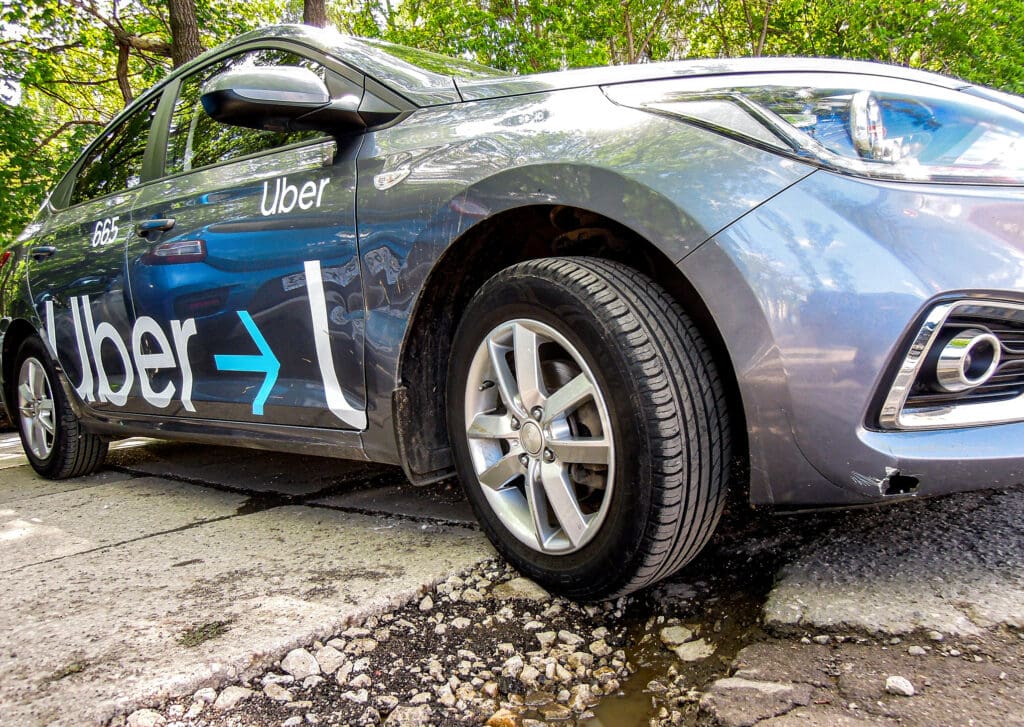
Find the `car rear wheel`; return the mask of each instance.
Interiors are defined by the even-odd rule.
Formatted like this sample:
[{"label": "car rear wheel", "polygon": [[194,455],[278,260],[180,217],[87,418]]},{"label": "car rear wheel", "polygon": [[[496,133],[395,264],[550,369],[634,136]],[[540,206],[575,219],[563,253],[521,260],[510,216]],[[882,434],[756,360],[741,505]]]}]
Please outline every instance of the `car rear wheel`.
[{"label": "car rear wheel", "polygon": [[651,280],[622,265],[592,258],[551,258],[520,263],[501,272],[485,284],[468,305],[456,335],[447,378],[449,433],[463,487],[482,525],[499,551],[524,573],[554,591],[579,599],[615,596],[637,590],[678,570],[699,552],[716,526],[725,498],[729,458],[728,422],[723,390],[708,347],[680,306]]},{"label": "car rear wheel", "polygon": [[31,465],[40,475],[52,479],[62,479],[89,474],[102,466],[109,445],[101,438],[85,431],[68,402],[60,386],[53,367],[41,341],[34,336],[22,344],[16,362],[16,391],[14,399],[17,405],[15,416],[24,450]]}]

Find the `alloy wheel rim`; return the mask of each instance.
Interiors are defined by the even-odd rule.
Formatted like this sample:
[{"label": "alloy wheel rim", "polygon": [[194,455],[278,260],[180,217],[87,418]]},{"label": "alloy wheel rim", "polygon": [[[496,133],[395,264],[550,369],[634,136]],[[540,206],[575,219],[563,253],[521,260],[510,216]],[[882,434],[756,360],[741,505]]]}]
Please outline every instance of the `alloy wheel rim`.
[{"label": "alloy wheel rim", "polygon": [[473,357],[466,383],[465,408],[466,434],[477,483],[486,501],[501,523],[521,542],[535,551],[556,555],[577,552],[595,537],[607,514],[614,487],[615,449],[607,402],[593,373],[575,346],[553,328],[537,320],[519,318],[498,325],[485,336]]},{"label": "alloy wheel rim", "polygon": [[49,378],[41,362],[33,357],[29,357],[22,364],[18,380],[18,405],[21,428],[27,448],[38,460],[45,460],[52,452],[56,429],[54,413],[55,409]]}]

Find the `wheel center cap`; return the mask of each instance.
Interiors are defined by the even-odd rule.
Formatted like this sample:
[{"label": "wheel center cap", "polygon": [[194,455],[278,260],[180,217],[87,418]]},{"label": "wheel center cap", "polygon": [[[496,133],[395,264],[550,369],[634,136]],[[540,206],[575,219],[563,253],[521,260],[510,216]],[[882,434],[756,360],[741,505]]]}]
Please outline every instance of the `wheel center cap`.
[{"label": "wheel center cap", "polygon": [[521,428],[520,439],[523,449],[529,454],[537,457],[543,448],[544,442],[543,434],[539,426],[533,422],[528,422]]}]

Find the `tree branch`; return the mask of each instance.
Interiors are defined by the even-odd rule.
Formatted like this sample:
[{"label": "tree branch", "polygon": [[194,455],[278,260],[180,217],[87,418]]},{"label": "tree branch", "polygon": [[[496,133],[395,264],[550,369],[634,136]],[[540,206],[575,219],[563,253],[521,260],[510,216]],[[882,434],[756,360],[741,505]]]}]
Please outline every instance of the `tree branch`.
[{"label": "tree branch", "polygon": [[150,52],[169,57],[173,54],[171,44],[163,40],[131,35],[118,23],[105,16],[91,3],[86,4],[80,0],[69,0],[70,4],[96,19],[111,31],[117,44],[127,46],[131,49]]},{"label": "tree branch", "polygon": [[672,4],[673,0],[666,0],[661,7],[652,22],[648,33],[644,39],[642,44],[638,52],[638,56],[646,52],[649,48],[650,43],[653,39],[653,37],[661,25],[668,10]]},{"label": "tree branch", "polygon": [[764,10],[764,14],[762,20],[762,25],[760,34],[754,55],[758,57],[762,55],[765,42],[769,26],[769,21],[770,13],[775,2],[775,0],[767,0]]},{"label": "tree branch", "polygon": [[33,154],[37,152],[52,142],[58,137],[69,129],[78,126],[93,126],[100,127],[104,126],[104,122],[88,119],[76,119],[64,122],[55,130],[42,139],[33,149]]}]

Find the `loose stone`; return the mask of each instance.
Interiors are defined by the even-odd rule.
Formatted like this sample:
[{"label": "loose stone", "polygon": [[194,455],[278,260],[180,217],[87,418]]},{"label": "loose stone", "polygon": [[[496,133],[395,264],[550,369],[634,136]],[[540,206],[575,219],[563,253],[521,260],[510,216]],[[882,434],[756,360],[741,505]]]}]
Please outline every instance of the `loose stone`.
[{"label": "loose stone", "polygon": [[433,714],[429,705],[425,705],[416,706],[402,705],[393,709],[384,723],[384,727],[424,727],[432,721]]},{"label": "loose stone", "polygon": [[586,641],[582,637],[568,630],[560,630],[558,633],[558,638],[560,642],[573,647],[583,644]]},{"label": "loose stone", "polygon": [[588,708],[595,701],[591,686],[587,684],[581,684],[572,688],[568,705],[573,711],[581,712]]},{"label": "loose stone", "polygon": [[217,698],[217,693],[215,689],[208,687],[200,689],[194,693],[193,700],[196,701],[209,704],[214,702]]},{"label": "loose stone", "polygon": [[889,676],[886,681],[885,688],[888,693],[901,696],[910,697],[915,695],[915,689],[911,682],[902,676]]},{"label": "loose stone", "polygon": [[281,668],[297,680],[301,680],[309,676],[320,673],[320,667],[315,657],[308,651],[302,648],[293,650],[281,661]]},{"label": "loose stone", "polygon": [[133,712],[128,718],[127,723],[128,727],[158,727],[167,723],[163,715],[156,711],[151,709],[144,709]]},{"label": "loose stone", "polygon": [[368,700],[369,697],[368,692],[364,687],[355,691],[348,691],[341,694],[340,697],[348,701],[358,704],[365,704]]},{"label": "loose stone", "polygon": [[276,701],[288,702],[293,701],[293,696],[290,691],[276,683],[272,682],[265,685],[263,692],[269,698]]},{"label": "loose stone", "polygon": [[683,661],[697,661],[711,656],[715,652],[715,647],[702,638],[694,641],[677,646],[674,650],[678,658]]},{"label": "loose stone", "polygon": [[608,656],[612,654],[614,650],[602,639],[600,639],[591,643],[588,648],[591,653],[599,658]]},{"label": "loose stone", "polygon": [[[660,633],[660,638],[663,643],[671,648],[690,641],[694,638],[694,634],[692,630],[682,625],[676,625],[663,628]],[[602,639],[604,635],[600,636],[595,632],[595,636]]]},{"label": "loose stone", "polygon": [[517,720],[515,714],[509,710],[503,708],[493,713],[486,723],[486,727],[517,727]]},{"label": "loose stone", "polygon": [[554,631],[538,632],[535,635],[542,648],[547,649],[557,640],[557,635]]},{"label": "loose stone", "polygon": [[538,710],[547,721],[564,721],[572,718],[572,712],[567,706],[555,702],[542,706]]},{"label": "loose stone", "polygon": [[220,694],[213,703],[213,708],[220,711],[226,711],[235,708],[238,704],[252,696],[254,694],[253,690],[238,686],[227,686]]},{"label": "loose stone", "polygon": [[529,686],[536,686],[541,673],[533,665],[526,665],[522,670],[519,675],[520,680],[525,684]]},{"label": "loose stone", "polygon": [[346,659],[345,655],[337,649],[331,646],[326,646],[316,652],[315,658],[322,672],[329,675],[334,674],[338,668]]},{"label": "loose stone", "polygon": [[541,602],[551,600],[550,594],[540,586],[531,580],[523,577],[518,577],[494,587],[491,591],[491,597],[497,600],[522,599]]}]

